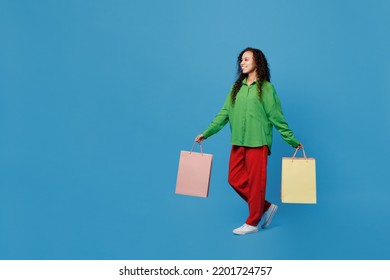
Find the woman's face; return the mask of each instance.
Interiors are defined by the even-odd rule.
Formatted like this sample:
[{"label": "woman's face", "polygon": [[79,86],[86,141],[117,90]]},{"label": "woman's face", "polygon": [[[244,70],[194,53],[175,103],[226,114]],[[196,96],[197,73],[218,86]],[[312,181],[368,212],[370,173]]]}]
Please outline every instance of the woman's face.
[{"label": "woman's face", "polygon": [[240,65],[243,73],[245,74],[249,74],[256,71],[256,65],[253,57],[253,53],[250,51],[246,51],[242,56]]}]

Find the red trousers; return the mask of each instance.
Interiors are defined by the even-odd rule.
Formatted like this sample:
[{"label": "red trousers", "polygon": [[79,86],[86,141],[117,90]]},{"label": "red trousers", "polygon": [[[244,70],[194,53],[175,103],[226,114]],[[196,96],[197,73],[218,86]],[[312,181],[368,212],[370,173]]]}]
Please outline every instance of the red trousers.
[{"label": "red trousers", "polygon": [[253,226],[257,226],[261,219],[265,211],[269,208],[271,204],[265,200],[267,170],[268,148],[267,146],[255,147],[233,146],[232,147],[229,164],[228,182],[241,197],[248,203],[249,211],[249,215],[246,221],[246,223]]}]

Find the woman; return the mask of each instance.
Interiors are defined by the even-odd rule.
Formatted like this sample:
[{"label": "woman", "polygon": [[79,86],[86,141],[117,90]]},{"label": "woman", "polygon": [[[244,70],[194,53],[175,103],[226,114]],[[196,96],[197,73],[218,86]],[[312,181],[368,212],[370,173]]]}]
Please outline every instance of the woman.
[{"label": "woman", "polygon": [[199,143],[221,130],[229,121],[231,132],[231,142],[232,146],[229,163],[228,182],[241,197],[247,202],[249,209],[249,216],[241,227],[234,229],[232,233],[240,235],[257,232],[259,223],[263,217],[262,229],[269,226],[278,206],[265,200],[267,164],[267,157],[271,154],[273,125],[287,143],[296,148],[302,148],[301,144],[294,136],[284,118],[279,100],[273,86],[270,82],[270,72],[266,58],[261,50],[252,48],[247,48],[240,53],[237,60],[238,70],[238,77],[227,97],[222,108],[206,130],[194,139]]}]

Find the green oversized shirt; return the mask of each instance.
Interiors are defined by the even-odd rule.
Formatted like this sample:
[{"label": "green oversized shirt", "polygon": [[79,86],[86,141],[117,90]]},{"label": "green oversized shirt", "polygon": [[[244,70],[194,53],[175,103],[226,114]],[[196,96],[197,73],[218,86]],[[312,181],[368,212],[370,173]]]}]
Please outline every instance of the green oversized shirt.
[{"label": "green oversized shirt", "polygon": [[262,96],[260,101],[257,89],[257,81],[248,86],[245,78],[241,87],[236,96],[235,104],[232,106],[231,97],[231,92],[229,93],[221,110],[212,121],[208,128],[202,133],[205,139],[220,131],[229,121],[231,133],[231,144],[239,146],[256,147],[267,145],[269,149],[269,154],[271,154],[272,140],[272,135],[273,127],[275,127],[287,143],[294,147],[298,146],[300,142],[295,138],[284,117],[279,99],[271,82],[264,82],[262,86]]}]

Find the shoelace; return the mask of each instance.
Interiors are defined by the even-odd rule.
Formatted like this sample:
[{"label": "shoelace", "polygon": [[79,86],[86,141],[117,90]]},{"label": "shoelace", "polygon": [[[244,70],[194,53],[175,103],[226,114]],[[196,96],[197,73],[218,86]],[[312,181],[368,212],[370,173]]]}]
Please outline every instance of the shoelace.
[{"label": "shoelace", "polygon": [[240,227],[242,228],[251,228],[252,226],[245,224],[242,226]]}]

